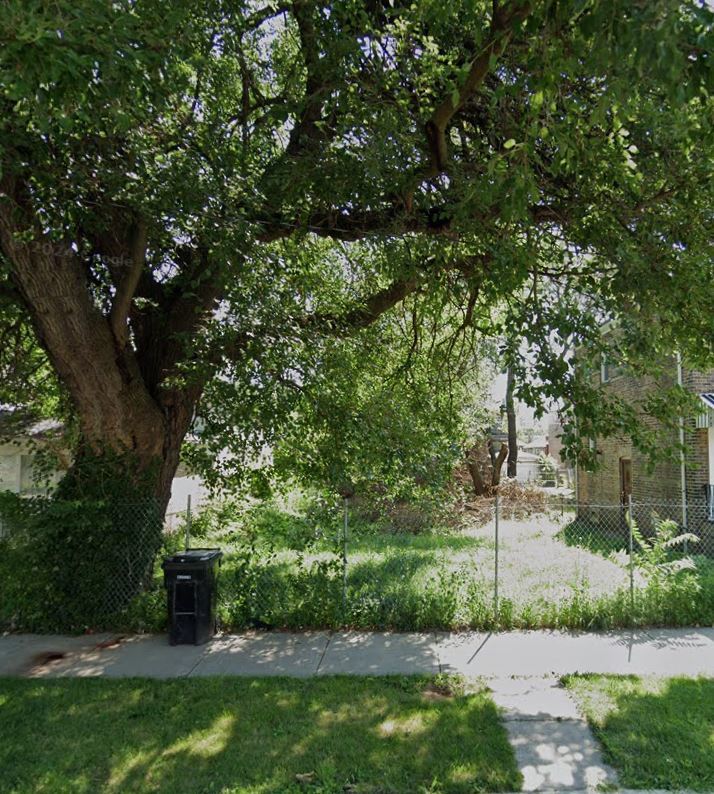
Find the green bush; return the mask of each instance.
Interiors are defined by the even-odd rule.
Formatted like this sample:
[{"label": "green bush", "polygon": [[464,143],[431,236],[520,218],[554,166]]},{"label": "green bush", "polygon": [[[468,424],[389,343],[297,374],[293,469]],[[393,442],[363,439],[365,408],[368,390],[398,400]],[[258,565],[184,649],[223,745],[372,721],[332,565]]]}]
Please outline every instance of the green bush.
[{"label": "green bush", "polygon": [[129,607],[135,597],[152,578],[154,561],[162,541],[160,515],[154,503],[129,504],[106,500],[73,501],[51,498],[22,498],[6,492],[0,495],[0,515],[6,528],[0,556],[0,622],[4,627],[44,631],[78,631],[112,625],[116,617]]}]

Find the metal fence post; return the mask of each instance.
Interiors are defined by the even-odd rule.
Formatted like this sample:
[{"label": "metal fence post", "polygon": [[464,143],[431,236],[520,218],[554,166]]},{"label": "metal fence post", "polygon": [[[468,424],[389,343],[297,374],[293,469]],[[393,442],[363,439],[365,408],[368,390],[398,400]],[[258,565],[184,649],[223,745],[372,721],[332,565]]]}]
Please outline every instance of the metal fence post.
[{"label": "metal fence post", "polygon": [[494,535],[495,545],[494,568],[494,628],[498,628],[499,618],[499,496],[497,492],[495,496],[494,517]]},{"label": "metal fence post", "polygon": [[192,517],[191,508],[191,496],[189,493],[187,496],[186,518],[185,523],[185,549],[188,550],[190,549],[190,534]]},{"label": "metal fence post", "polygon": [[347,591],[347,567],[348,563],[347,550],[348,522],[348,507],[349,501],[346,496],[344,499],[344,518],[342,538],[342,565],[343,569],[342,584],[342,604],[343,618],[346,613]]},{"label": "metal fence post", "polygon": [[634,618],[635,614],[634,603],[634,548],[633,523],[632,494],[628,494],[628,535],[629,557],[630,602],[630,621],[634,626]]}]

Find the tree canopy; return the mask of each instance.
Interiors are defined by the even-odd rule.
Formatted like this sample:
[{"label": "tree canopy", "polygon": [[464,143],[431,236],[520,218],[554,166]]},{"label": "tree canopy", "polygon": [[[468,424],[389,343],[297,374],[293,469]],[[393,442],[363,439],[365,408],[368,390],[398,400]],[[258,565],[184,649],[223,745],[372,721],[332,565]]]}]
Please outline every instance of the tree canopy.
[{"label": "tree canopy", "polygon": [[[524,400],[564,397],[576,406],[584,432],[631,426],[637,409],[601,401],[564,351],[579,346],[586,357],[612,344],[632,366],[646,368],[675,347],[701,366],[714,356],[712,235],[714,14],[705,2],[661,0],[457,0],[227,1],[221,0],[7,1],[0,27],[0,333],[26,347],[37,340],[79,427],[79,457],[127,452],[140,468],[156,467],[152,489],[165,505],[180,449],[204,393],[233,401],[242,423],[258,433],[295,409],[296,370],[312,360],[316,382],[335,369],[330,352],[375,324],[388,329],[395,307],[409,298],[419,328],[437,327],[436,338],[473,334],[519,340],[508,355]],[[3,373],[31,364],[9,343],[0,353]],[[604,340],[598,329],[604,318],[619,322],[617,342]],[[1,398],[10,401],[18,390],[7,380]]]}]

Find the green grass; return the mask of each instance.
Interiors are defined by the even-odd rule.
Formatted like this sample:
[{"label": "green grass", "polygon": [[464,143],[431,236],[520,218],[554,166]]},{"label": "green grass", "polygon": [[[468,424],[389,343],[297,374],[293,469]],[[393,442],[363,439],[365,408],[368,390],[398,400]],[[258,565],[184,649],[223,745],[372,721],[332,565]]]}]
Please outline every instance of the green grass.
[{"label": "green grass", "polygon": [[714,679],[675,678],[667,679],[607,676],[570,676],[565,679],[565,684],[586,715],[590,724],[603,747],[606,759],[618,772],[623,787],[638,789],[687,789],[710,792],[714,790]]},{"label": "green grass", "polygon": [[339,677],[307,680],[218,678],[171,681],[87,679],[39,680],[0,679],[0,792],[18,794],[22,792],[232,792],[236,794],[364,792],[482,792],[517,790],[521,784],[514,757],[487,690],[475,686],[467,692],[459,679],[414,677],[355,678]]},{"label": "green grass", "polygon": [[227,557],[222,572],[221,618],[226,629],[239,629],[253,625],[292,629],[319,628],[394,629],[398,630],[528,628],[605,629],[638,625],[703,625],[714,623],[714,565],[701,557],[698,571],[652,588],[639,571],[635,572],[636,596],[632,613],[627,559],[622,553],[606,556],[610,548],[591,549],[566,543],[560,521],[546,515],[523,520],[501,521],[499,559],[500,614],[496,627],[493,610],[494,540],[492,525],[429,533],[353,532],[348,541],[347,592],[343,603],[341,549],[325,537],[300,551],[283,547],[273,552],[259,546]]}]

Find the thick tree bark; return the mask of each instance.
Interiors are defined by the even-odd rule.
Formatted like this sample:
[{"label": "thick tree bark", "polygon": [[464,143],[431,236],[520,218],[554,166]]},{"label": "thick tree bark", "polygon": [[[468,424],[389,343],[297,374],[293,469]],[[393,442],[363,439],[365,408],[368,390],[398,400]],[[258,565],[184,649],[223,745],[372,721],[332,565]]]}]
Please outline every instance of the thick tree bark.
[{"label": "thick tree bark", "polygon": [[63,556],[72,556],[72,569],[86,567],[86,576],[55,582],[57,604],[63,615],[50,618],[72,628],[101,625],[126,607],[150,577],[161,543],[163,522],[183,442],[202,391],[200,378],[179,386],[171,385],[183,352],[182,334],[190,333],[212,304],[212,292],[198,288],[198,308],[177,301],[156,307],[152,334],[147,334],[140,348],[129,335],[133,293],[140,281],[147,233],[142,228],[122,260],[131,264],[120,277],[111,312],[104,313],[93,296],[85,266],[72,247],[44,235],[18,187],[4,179],[0,204],[0,249],[11,265],[12,281],[30,317],[38,339],[73,403],[79,426],[79,438],[74,461],[45,510],[47,520],[57,534],[41,532],[36,539],[37,551],[64,571]]},{"label": "thick tree bark", "polygon": [[489,489],[482,475],[481,470],[480,463],[478,459],[478,448],[475,446],[467,451],[466,456],[466,463],[472,482],[475,495],[480,496],[488,495]]},{"label": "thick tree bark", "polygon": [[[82,466],[87,459],[131,459],[133,475],[142,481],[142,493],[136,492],[136,499],[154,497],[163,516],[170,497],[171,483],[179,462],[181,444],[188,430],[204,384],[195,382],[186,387],[164,388],[161,382],[171,371],[180,354],[180,343],[172,338],[175,323],[183,324],[179,331],[184,331],[187,316],[194,323],[198,314],[181,306],[162,325],[163,334],[153,334],[153,346],[146,348],[144,358],[127,343],[126,324],[115,311],[107,317],[94,302],[83,266],[73,248],[43,235],[29,209],[24,208],[21,190],[6,179],[1,186],[7,198],[0,202],[0,244],[12,267],[12,278],[33,323],[39,341],[75,406],[80,436],[76,465],[68,472],[69,491],[84,489],[79,479],[91,477],[91,467]],[[120,295],[126,314],[130,302],[124,293]],[[129,250],[126,259],[135,264],[137,255]],[[27,242],[28,232],[33,232],[33,239]]]},{"label": "thick tree bark", "polygon": [[[487,444],[487,448],[490,461],[490,467],[487,462],[481,445],[475,445],[466,451],[466,465],[472,481],[475,496],[489,496],[500,483],[501,471],[508,452],[508,446],[502,443],[498,453],[490,439]],[[484,477],[484,467],[488,473]],[[487,464],[482,467],[482,463]]]},{"label": "thick tree bark", "polygon": [[517,433],[516,417],[514,397],[514,375],[512,367],[509,367],[507,371],[507,382],[505,400],[507,421],[508,443],[507,474],[508,478],[515,478],[517,475],[517,462],[518,456]]}]

